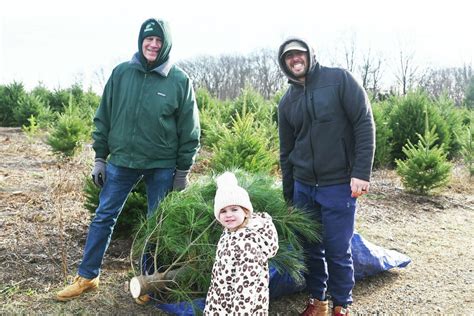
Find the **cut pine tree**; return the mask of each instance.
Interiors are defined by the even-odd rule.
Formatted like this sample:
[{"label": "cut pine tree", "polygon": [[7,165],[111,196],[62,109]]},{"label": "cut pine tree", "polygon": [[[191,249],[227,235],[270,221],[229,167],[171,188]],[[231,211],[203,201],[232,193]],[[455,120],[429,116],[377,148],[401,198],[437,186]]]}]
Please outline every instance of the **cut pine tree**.
[{"label": "cut pine tree", "polygon": [[[216,189],[215,179],[211,176],[202,176],[185,190],[180,192],[171,192],[160,204],[154,215],[143,223],[135,238],[131,256],[132,262],[140,262],[143,255],[151,247],[157,272],[148,275],[139,269],[130,283],[130,291],[135,298],[147,293],[156,292],[156,298],[165,303],[190,302],[196,298],[205,297],[209,286],[217,244],[223,229],[214,217],[213,206]],[[301,272],[305,269],[303,262],[303,254],[300,242],[301,236],[316,241],[320,231],[316,223],[300,210],[289,208],[283,198],[281,186],[274,177],[264,174],[252,174],[239,170],[234,170],[240,186],[248,191],[255,212],[266,212],[271,215],[279,236],[279,250],[276,256],[269,261],[277,270],[286,272],[297,282],[303,281]]]}]

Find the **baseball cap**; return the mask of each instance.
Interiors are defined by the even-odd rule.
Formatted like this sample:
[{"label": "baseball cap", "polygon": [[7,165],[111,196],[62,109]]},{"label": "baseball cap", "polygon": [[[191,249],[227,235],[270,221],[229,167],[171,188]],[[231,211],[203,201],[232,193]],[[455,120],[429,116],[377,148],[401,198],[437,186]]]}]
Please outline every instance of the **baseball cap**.
[{"label": "baseball cap", "polygon": [[281,55],[282,56],[289,51],[294,50],[305,52],[309,51],[307,49],[301,42],[297,41],[291,41],[285,45]]}]

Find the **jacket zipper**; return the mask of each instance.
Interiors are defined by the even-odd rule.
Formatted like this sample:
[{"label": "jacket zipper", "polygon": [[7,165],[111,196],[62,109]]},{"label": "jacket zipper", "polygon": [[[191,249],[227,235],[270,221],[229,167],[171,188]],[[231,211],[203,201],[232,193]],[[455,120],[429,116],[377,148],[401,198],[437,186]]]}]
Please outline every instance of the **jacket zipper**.
[{"label": "jacket zipper", "polygon": [[[135,141],[136,135],[136,128],[139,124],[138,120],[139,118],[138,116],[141,105],[143,98],[143,92],[144,88],[147,78],[147,73],[145,73],[141,88],[139,97],[135,111],[135,119],[137,122],[134,126],[132,133],[132,145],[136,143]],[[133,149],[130,154],[133,159],[134,153]]]},{"label": "jacket zipper", "polygon": [[[312,102],[309,103],[311,103],[308,107],[308,100],[306,85],[306,80],[303,85],[304,93],[304,97],[306,109],[309,115],[310,119],[310,143],[312,159],[311,165],[314,178],[316,183],[315,185],[317,188],[318,184],[318,178],[316,172],[314,168],[314,160],[315,162],[313,143],[312,135],[313,121],[315,118],[314,111],[310,111],[309,108],[312,105]],[[311,102],[312,100],[312,96],[310,96],[310,100]]]}]

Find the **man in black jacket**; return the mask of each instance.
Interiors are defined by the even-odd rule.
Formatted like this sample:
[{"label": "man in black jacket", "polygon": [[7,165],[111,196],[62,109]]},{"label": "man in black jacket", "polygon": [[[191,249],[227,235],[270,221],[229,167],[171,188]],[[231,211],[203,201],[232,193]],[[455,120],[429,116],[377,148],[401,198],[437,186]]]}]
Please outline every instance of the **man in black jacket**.
[{"label": "man in black jacket", "polygon": [[356,203],[357,197],[368,192],[375,147],[375,127],[370,104],[364,90],[347,70],[321,66],[317,61],[312,47],[305,41],[299,38],[289,38],[279,47],[278,58],[281,69],[289,79],[290,87],[281,100],[278,109],[279,117],[280,161],[282,173],[284,197],[288,203],[306,211],[316,220],[322,224],[322,241],[318,243],[304,242],[308,272],[305,276],[310,298],[309,304],[302,315],[325,315],[328,311],[328,291],[333,303],[333,315],[349,315],[348,305],[352,303],[352,291],[354,284],[354,275],[351,251],[351,240],[354,230]]}]

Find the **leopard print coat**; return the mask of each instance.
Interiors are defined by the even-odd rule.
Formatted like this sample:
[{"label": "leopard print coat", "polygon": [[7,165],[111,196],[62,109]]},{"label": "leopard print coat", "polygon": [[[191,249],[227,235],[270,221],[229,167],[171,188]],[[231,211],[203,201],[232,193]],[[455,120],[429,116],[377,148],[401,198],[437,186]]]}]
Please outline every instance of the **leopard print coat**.
[{"label": "leopard print coat", "polygon": [[269,282],[268,259],[276,255],[278,248],[278,236],[270,215],[266,213],[254,213],[245,227],[233,232],[224,229],[217,246],[216,257],[212,272],[212,277],[206,300],[204,315],[267,315],[269,304]]}]

